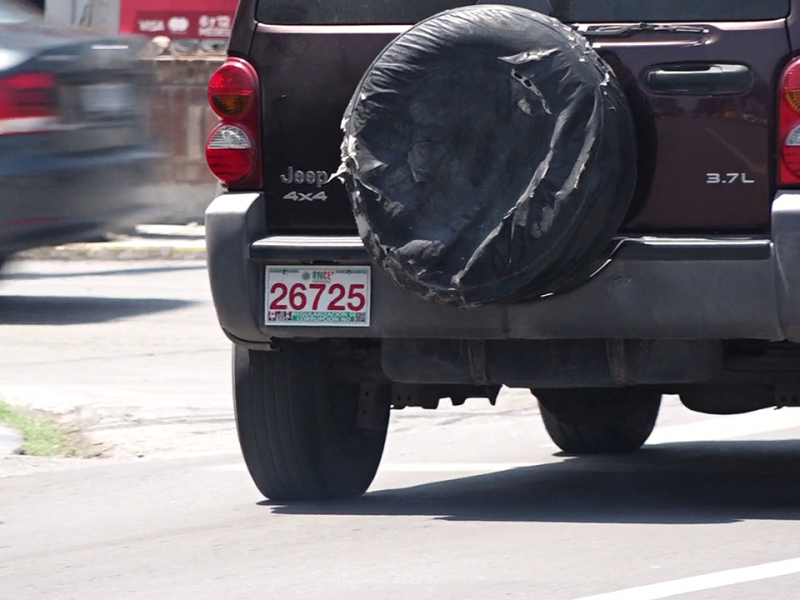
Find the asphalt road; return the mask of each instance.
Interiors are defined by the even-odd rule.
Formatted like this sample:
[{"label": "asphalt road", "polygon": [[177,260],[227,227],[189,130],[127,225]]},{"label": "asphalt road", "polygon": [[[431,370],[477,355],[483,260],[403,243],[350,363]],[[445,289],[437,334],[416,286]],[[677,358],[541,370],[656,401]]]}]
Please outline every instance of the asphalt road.
[{"label": "asphalt road", "polygon": [[106,458],[79,461],[0,458],[0,599],[235,599],[247,597],[293,599],[460,599],[646,600],[662,598],[731,600],[796,599],[800,588],[800,411],[772,411],[726,418],[691,414],[673,399],[666,399],[655,435],[641,453],[625,458],[572,459],[559,456],[543,430],[530,394],[506,390],[495,409],[484,402],[432,412],[404,410],[394,416],[384,463],[373,488],[362,500],[344,503],[285,506],[264,502],[250,482],[237,453],[231,415],[228,345],[216,329],[202,265],[175,264],[25,263],[0,284],[0,393],[15,402],[58,411],[67,418],[82,419]]}]

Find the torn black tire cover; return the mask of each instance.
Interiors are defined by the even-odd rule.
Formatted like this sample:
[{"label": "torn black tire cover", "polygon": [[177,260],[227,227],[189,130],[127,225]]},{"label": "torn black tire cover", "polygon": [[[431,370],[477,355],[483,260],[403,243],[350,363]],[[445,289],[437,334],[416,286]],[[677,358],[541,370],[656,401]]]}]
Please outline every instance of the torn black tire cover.
[{"label": "torn black tire cover", "polygon": [[461,307],[479,306],[541,296],[575,284],[576,278],[586,279],[590,266],[603,257],[630,204],[636,180],[636,142],[631,112],[613,73],[582,37],[557,20],[522,8],[494,5],[454,9],[422,22],[392,42],[366,72],[345,114],[342,177],[349,191],[359,232],[372,259],[403,287],[428,300]]}]

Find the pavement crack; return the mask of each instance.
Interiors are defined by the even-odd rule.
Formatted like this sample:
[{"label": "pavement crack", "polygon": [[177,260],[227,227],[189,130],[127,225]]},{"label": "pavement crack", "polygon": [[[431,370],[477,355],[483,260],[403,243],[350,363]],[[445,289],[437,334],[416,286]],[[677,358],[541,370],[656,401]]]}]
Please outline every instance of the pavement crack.
[{"label": "pavement crack", "polygon": [[[160,356],[191,356],[203,354],[222,353],[230,353],[230,348],[220,348],[218,349],[185,350],[162,352],[147,352],[119,355],[107,355],[93,356],[59,360],[51,360],[47,363],[51,365],[60,364],[74,364],[88,361],[126,359],[135,358],[144,358]],[[0,367],[40,366],[42,361],[27,361],[23,362],[17,362],[3,363]]]},{"label": "pavement crack", "polygon": [[105,424],[101,423],[85,428],[84,431],[96,433],[102,431],[109,431],[131,429],[139,427],[158,426],[191,425],[203,425],[232,424],[235,420],[233,416],[215,416],[213,417],[175,417],[153,418],[146,419],[140,418],[133,418],[123,422],[107,423]]}]

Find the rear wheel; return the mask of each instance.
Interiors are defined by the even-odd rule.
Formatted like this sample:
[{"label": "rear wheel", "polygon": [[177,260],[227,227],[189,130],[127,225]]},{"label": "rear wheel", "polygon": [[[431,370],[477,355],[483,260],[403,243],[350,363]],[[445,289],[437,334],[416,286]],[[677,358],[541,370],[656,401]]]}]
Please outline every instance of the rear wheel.
[{"label": "rear wheel", "polygon": [[370,414],[368,419],[363,419],[365,392],[358,385],[332,383],[327,370],[327,345],[319,342],[288,344],[278,351],[268,352],[254,351],[238,346],[234,346],[234,390],[237,430],[245,462],[258,489],[268,498],[278,501],[324,500],[359,496],[365,492],[373,480],[381,459],[389,421],[389,399],[367,398]]},{"label": "rear wheel", "polygon": [[627,453],[639,449],[646,441],[652,432],[658,416],[661,402],[661,392],[631,388],[613,389],[553,390],[534,392],[538,398],[541,416],[547,431],[554,443],[565,452],[572,455]]}]

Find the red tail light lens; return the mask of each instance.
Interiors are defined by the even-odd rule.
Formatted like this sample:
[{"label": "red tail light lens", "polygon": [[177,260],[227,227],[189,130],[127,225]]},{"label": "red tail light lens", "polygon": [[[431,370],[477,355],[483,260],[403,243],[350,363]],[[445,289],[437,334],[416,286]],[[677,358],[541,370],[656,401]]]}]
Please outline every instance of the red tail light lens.
[{"label": "red tail light lens", "polygon": [[216,114],[220,117],[221,123],[211,134],[206,145],[207,162],[212,173],[231,190],[240,191],[260,188],[262,183],[260,164],[260,106],[259,79],[254,67],[242,59],[229,58],[211,78],[208,89],[209,103]]},{"label": "red tail light lens", "polygon": [[800,186],[800,58],[792,61],[784,71],[780,81],[779,93],[780,97],[779,106],[779,128],[778,137],[780,165],[778,171],[778,186]]},{"label": "red tail light lens", "polygon": [[0,80],[0,134],[28,133],[50,129],[57,118],[58,112],[57,85],[55,79],[50,74],[32,73],[16,75]]}]

